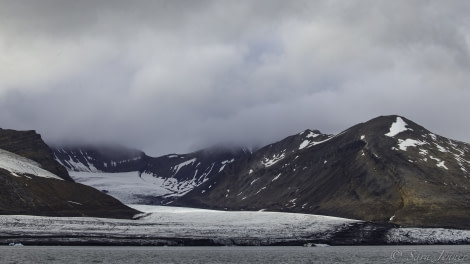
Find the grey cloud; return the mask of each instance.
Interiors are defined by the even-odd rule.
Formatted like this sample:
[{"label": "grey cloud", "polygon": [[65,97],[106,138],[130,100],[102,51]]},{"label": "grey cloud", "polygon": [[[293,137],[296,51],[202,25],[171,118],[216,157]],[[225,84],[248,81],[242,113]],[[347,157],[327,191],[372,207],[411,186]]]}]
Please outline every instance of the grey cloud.
[{"label": "grey cloud", "polygon": [[1,1],[0,20],[0,60],[8,63],[0,63],[0,126],[21,129],[36,129],[50,142],[72,141],[117,142],[128,146],[141,148],[153,155],[188,151],[222,142],[241,144],[265,144],[308,128],[319,129],[326,133],[336,133],[356,123],[383,114],[402,114],[442,135],[468,141],[469,124],[465,124],[469,86],[468,66],[470,33],[467,15],[469,4],[465,1],[268,1],[156,1],[70,1]]}]

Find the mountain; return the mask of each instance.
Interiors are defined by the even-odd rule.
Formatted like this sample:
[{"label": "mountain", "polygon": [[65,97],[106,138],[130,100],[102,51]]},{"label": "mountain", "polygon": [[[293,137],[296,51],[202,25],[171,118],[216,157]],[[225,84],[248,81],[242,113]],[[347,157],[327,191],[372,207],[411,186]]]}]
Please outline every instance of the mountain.
[{"label": "mountain", "polygon": [[68,181],[73,181],[70,177],[66,169],[59,164],[53,157],[49,146],[42,140],[41,136],[34,131],[19,131],[7,129],[0,129],[0,149],[8,151],[27,158],[39,163],[45,169],[55,174],[61,178]]},{"label": "mountain", "polygon": [[173,154],[157,157],[151,157],[140,151],[123,147],[97,146],[51,146],[55,159],[68,170],[72,177],[78,182],[92,186],[105,192],[129,204],[166,204],[183,195],[199,185],[207,181],[222,171],[224,167],[242,156],[248,154],[248,150],[222,147],[214,147],[183,155]]},{"label": "mountain", "polygon": [[143,152],[125,148],[81,147],[52,147],[55,159],[67,168],[71,176],[78,182],[92,186],[127,203],[144,204],[159,204],[228,210],[263,210],[317,214],[413,227],[444,227],[470,229],[470,220],[470,145],[434,134],[423,127],[404,117],[394,115],[378,117],[366,122],[358,124],[336,135],[324,134],[317,130],[307,130],[253,151],[247,151],[243,149],[211,148],[187,154],[150,157]]},{"label": "mountain", "polygon": [[72,146],[59,147],[53,146],[51,147],[55,160],[68,171],[83,172],[107,172],[114,173],[134,171],[140,171],[145,167],[146,161],[149,157],[146,156],[144,152],[137,150],[119,146],[106,145],[102,146]]},{"label": "mountain", "polygon": [[402,226],[470,228],[470,145],[434,134],[412,121],[400,116],[382,116],[354,126],[336,135],[328,135],[315,131],[308,130],[262,148],[248,155],[243,156],[226,166],[221,172],[178,199],[172,205],[231,210],[262,210],[297,212],[325,215],[385,223],[394,223]]},{"label": "mountain", "polygon": [[56,162],[50,149],[35,131],[20,131],[0,129],[0,214],[20,214],[50,216],[85,216],[119,218],[131,218],[139,212],[124,205],[116,199],[88,186],[76,183],[71,179],[66,169]]}]

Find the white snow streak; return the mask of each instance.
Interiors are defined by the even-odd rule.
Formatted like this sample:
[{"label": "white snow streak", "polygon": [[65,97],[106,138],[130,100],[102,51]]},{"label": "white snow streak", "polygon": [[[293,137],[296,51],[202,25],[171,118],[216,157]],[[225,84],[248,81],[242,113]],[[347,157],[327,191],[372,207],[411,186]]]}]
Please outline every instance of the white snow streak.
[{"label": "white snow streak", "polygon": [[278,162],[284,158],[285,158],[285,153],[281,153],[283,154],[274,154],[272,158],[273,159],[264,158],[264,161],[263,159],[262,163],[265,167],[269,167],[273,165]]},{"label": "white snow streak", "polygon": [[196,158],[195,158],[188,160],[177,165],[173,168],[175,171],[174,175],[176,175],[181,168],[188,165],[193,164],[196,160]]}]

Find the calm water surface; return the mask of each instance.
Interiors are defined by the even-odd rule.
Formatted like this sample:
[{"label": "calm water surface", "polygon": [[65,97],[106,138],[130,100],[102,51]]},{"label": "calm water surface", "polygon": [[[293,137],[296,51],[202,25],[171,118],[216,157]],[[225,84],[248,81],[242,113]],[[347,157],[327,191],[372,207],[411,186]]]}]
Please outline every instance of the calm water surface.
[{"label": "calm water surface", "polygon": [[443,263],[470,263],[470,246],[363,246],[309,247],[102,247],[36,246],[13,247],[0,246],[0,263],[117,263],[230,263],[362,263]]}]

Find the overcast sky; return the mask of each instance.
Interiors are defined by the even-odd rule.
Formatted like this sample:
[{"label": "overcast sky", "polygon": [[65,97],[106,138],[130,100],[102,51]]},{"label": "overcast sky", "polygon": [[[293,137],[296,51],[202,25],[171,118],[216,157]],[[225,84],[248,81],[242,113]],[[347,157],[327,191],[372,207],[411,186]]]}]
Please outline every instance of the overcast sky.
[{"label": "overcast sky", "polygon": [[380,115],[399,114],[412,120],[438,134],[470,143],[470,1],[309,1],[221,1],[132,1],[0,0],[0,128],[33,129],[39,132],[48,143],[67,142],[118,142],[126,146],[138,148],[154,156],[172,153],[184,153],[222,142],[248,145],[270,143],[309,128],[328,133],[337,133],[353,125]]}]

